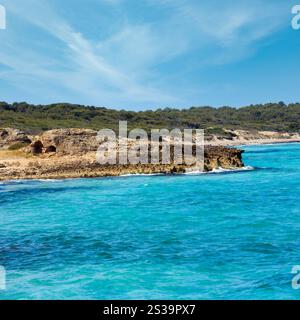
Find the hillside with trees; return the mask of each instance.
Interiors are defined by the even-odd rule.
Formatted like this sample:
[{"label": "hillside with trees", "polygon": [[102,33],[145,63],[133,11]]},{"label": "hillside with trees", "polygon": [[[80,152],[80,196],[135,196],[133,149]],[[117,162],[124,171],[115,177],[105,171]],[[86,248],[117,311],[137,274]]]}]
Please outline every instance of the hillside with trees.
[{"label": "hillside with trees", "polygon": [[251,105],[246,107],[236,108],[227,107],[215,108],[206,106],[204,107],[192,107],[188,109],[177,109],[169,108],[136,112],[132,111],[107,109],[108,108],[63,103],[47,105],[32,105],[24,102],[11,104],[4,102],[0,102],[0,127],[10,127],[22,129],[28,132],[35,133],[56,128],[89,128],[97,130],[104,128],[117,129],[119,120],[127,120],[129,128],[142,128],[148,131],[153,128],[166,128],[170,129],[177,128],[197,128],[206,129],[214,133],[222,132],[225,129],[260,130],[286,132],[300,132],[300,103],[286,105],[282,102],[259,105]]}]

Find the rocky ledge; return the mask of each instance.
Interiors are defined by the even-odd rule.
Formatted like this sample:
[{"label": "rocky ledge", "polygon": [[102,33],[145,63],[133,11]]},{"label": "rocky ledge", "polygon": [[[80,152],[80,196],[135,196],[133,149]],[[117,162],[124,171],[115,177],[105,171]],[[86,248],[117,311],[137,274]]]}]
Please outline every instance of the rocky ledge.
[{"label": "rocky ledge", "polygon": [[[96,153],[99,143],[96,139],[97,132],[92,130],[82,129],[60,129],[47,131],[40,135],[35,136],[27,135],[22,131],[14,129],[0,129],[0,180],[19,179],[42,179],[69,178],[109,176],[117,176],[127,174],[145,174],[162,173],[166,174],[183,173],[189,171],[196,170],[197,168],[185,164],[181,165],[169,164],[155,164],[101,165],[96,160]],[[242,168],[244,165],[242,159],[242,155],[243,151],[238,149],[218,146],[211,146],[207,145],[205,149],[204,171],[208,172],[218,168],[231,169]]]}]

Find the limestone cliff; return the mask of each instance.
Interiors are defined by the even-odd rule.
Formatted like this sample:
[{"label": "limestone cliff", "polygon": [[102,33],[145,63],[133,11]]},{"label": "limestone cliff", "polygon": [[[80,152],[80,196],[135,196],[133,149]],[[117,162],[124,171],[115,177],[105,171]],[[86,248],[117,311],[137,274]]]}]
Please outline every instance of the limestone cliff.
[{"label": "limestone cliff", "polygon": [[[169,164],[156,164],[100,165],[96,160],[96,151],[99,145],[96,138],[97,132],[92,130],[84,129],[61,129],[48,131],[38,136],[26,136],[22,131],[5,130],[2,138],[0,148],[0,180],[15,179],[50,178],[66,178],[85,177],[116,176],[124,174],[139,174],[162,173],[166,174],[183,173],[195,169],[194,166]],[[242,156],[243,150],[217,146],[205,146],[205,152],[204,171],[208,172],[218,168],[234,169],[243,167]],[[12,151],[8,151],[7,147],[16,142],[21,143],[19,150]]]},{"label": "limestone cliff", "polygon": [[0,127],[0,148],[3,149],[7,149],[12,147],[17,146],[21,147],[31,143],[31,141],[29,137],[22,131],[17,129],[8,128],[2,129]]},{"label": "limestone cliff", "polygon": [[242,159],[242,155],[244,151],[239,149],[220,146],[205,146],[205,152],[204,156],[205,162],[204,167],[205,171],[212,171],[213,169],[220,168],[228,169],[233,168],[240,168],[244,167]]}]

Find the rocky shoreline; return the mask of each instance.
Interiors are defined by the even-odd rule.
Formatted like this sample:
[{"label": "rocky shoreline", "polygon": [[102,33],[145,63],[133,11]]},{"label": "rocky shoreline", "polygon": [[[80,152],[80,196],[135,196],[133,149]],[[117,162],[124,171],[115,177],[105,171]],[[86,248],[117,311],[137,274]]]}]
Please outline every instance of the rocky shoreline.
[{"label": "rocky shoreline", "polygon": [[[101,165],[96,160],[96,152],[99,145],[96,139],[97,131],[86,129],[60,129],[47,131],[37,136],[30,136],[21,131],[16,129],[7,128],[5,129],[0,129],[0,180],[33,179],[48,179],[81,178],[113,176],[117,176],[129,174],[175,174],[188,172],[198,169],[192,166],[184,164],[180,165],[172,164],[155,164]],[[206,145],[204,153],[204,171],[209,172],[215,169],[221,168],[226,169],[235,169],[244,167],[242,156],[243,151],[238,149],[221,146],[216,146]]]},{"label": "rocky shoreline", "polygon": [[[174,164],[155,164],[101,165],[96,160],[96,152],[100,144],[96,139],[97,131],[86,129],[57,129],[43,132],[39,135],[29,135],[19,129],[6,128],[0,130],[0,180],[41,179],[85,178],[115,176],[135,174],[179,174],[199,170],[195,167],[185,164],[180,165]],[[244,165],[242,158],[243,151],[232,146],[254,144],[300,142],[300,137],[298,133],[258,132],[250,132],[242,130],[228,131],[226,136],[210,135],[206,136],[204,158],[204,172],[210,172],[217,169],[242,169]]]}]

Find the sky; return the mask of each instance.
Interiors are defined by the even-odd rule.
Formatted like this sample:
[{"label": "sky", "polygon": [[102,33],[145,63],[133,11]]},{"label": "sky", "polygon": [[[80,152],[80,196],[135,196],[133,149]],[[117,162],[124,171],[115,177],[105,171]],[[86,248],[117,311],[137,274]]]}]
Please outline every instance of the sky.
[{"label": "sky", "polygon": [[0,101],[25,101],[36,104],[44,104],[64,102],[132,110],[141,110],[167,107],[182,108],[194,106],[231,106],[238,107],[251,104],[283,101],[287,103],[300,101],[298,67],[300,63],[300,31],[291,28],[292,8],[298,2],[290,0],[132,0],[0,0],[0,4],[6,8],[6,30],[0,30]]}]

